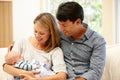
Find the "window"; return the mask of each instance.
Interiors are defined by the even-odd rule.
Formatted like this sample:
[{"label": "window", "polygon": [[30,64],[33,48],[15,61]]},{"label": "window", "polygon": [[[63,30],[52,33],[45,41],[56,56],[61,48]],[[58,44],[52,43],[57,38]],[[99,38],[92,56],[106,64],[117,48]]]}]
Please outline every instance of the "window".
[{"label": "window", "polygon": [[[120,24],[117,25],[117,22],[120,21],[120,17],[118,20],[117,17],[118,15],[116,14],[117,12],[117,6],[116,8],[117,2],[119,5],[120,1],[118,2],[116,1],[118,0],[91,0],[93,1],[89,0],[65,0],[68,1],[75,1],[82,5],[84,10],[85,17],[84,22],[88,23],[91,28],[96,31],[103,35],[108,45],[114,44],[118,43],[118,39],[120,43],[120,35],[118,35],[120,31],[117,30],[120,30],[120,28],[117,27],[120,26]],[[64,2],[64,0],[50,0],[49,3],[50,6],[49,9],[50,12],[55,15],[58,5],[62,2]],[[118,12],[118,14],[120,14],[120,12]]]},{"label": "window", "polygon": [[[89,0],[65,0],[68,1],[75,1],[82,5],[82,6],[84,10],[84,16],[85,14],[84,22],[89,24],[90,27],[96,31],[100,33],[101,33],[102,21],[102,4],[101,0],[91,0],[93,1]],[[54,14],[55,16],[57,8],[60,3],[65,2],[64,0],[50,0],[49,4],[50,2],[50,12]]]}]

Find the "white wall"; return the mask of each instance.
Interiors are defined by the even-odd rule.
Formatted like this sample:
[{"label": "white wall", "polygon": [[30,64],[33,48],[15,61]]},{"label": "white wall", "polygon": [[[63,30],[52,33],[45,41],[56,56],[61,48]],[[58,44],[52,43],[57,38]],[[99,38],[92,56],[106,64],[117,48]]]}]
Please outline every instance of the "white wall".
[{"label": "white wall", "polygon": [[117,42],[116,38],[117,40],[117,35],[116,37],[117,33],[117,24],[116,26],[117,22],[116,13],[117,13],[116,8],[116,0],[102,0],[102,34],[104,37],[107,43],[107,45],[116,44]]},{"label": "white wall", "polygon": [[13,0],[13,40],[17,40],[23,37],[28,36],[32,34],[33,34],[33,25],[34,27],[33,22],[34,18],[40,13],[40,0]]}]

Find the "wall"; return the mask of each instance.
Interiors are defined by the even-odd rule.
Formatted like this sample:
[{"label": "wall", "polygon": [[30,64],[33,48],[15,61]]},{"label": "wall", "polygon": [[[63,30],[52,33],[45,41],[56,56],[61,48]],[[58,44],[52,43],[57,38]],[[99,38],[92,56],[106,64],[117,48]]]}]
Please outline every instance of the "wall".
[{"label": "wall", "polygon": [[[49,5],[45,5],[50,2],[47,0],[12,0],[13,2],[13,24],[14,22],[13,26],[13,40],[16,40],[22,37],[29,36],[29,34],[33,34],[33,21],[36,16],[41,12],[45,12],[50,10],[47,9],[49,9]],[[118,33],[117,32],[117,20],[116,22],[117,18],[116,15],[117,13],[116,8],[117,8],[116,6],[117,0],[102,0],[103,12],[102,19],[103,17],[102,24],[102,34],[105,38],[107,42],[107,44],[116,44],[117,42],[117,34],[120,34]],[[3,40],[0,40],[0,45],[2,45],[4,40],[8,40],[12,41],[12,39],[10,39],[12,38],[12,32],[10,33],[9,34],[10,36],[7,37],[9,38],[4,39],[3,38],[6,33],[8,34],[8,33],[8,31],[3,31],[3,29],[10,30],[11,29],[12,30],[12,26],[10,29],[9,28],[2,28],[1,30],[1,22],[0,25],[0,39],[1,39]],[[5,13],[1,13],[4,11],[0,11],[0,15]],[[4,34],[3,36],[3,32],[7,32]],[[0,17],[0,18],[1,19],[3,16]],[[3,20],[2,24],[4,22]],[[0,8],[1,10],[1,5]],[[8,41],[7,44],[9,43]],[[10,21],[12,21],[11,19]],[[10,38],[8,37],[11,37],[11,38]]]},{"label": "wall", "polygon": [[105,38],[108,45],[115,44],[117,43],[117,22],[116,13],[117,15],[116,11],[117,13],[116,8],[116,0],[102,0],[102,7],[103,11],[102,20],[102,34]]},{"label": "wall", "polygon": [[33,25],[34,27],[33,22],[34,18],[40,13],[40,0],[13,0],[13,24],[14,22],[13,27],[13,37],[14,35],[13,39],[16,40],[20,39],[20,38],[28,36],[32,34],[33,34]]}]

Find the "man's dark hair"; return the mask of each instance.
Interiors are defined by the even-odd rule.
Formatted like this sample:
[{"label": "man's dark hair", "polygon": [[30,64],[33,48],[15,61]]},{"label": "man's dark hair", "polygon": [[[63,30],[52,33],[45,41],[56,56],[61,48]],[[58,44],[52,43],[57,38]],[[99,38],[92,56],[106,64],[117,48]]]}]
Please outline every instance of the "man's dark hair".
[{"label": "man's dark hair", "polygon": [[62,3],[60,4],[57,11],[56,16],[59,21],[65,21],[69,20],[73,22],[77,20],[76,19],[80,18],[81,20],[81,24],[84,18],[84,12],[82,6],[76,2],[71,1],[73,2],[68,2]]}]

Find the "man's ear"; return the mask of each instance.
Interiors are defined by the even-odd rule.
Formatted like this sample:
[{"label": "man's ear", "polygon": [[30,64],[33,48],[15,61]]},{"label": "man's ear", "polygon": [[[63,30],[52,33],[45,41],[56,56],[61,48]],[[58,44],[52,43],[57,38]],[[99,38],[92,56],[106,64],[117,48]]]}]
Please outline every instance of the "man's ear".
[{"label": "man's ear", "polygon": [[77,23],[75,24],[81,24],[81,19],[78,18],[75,22]]}]

